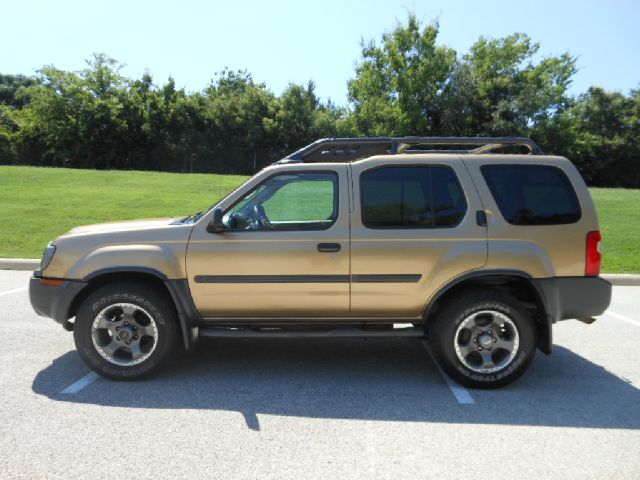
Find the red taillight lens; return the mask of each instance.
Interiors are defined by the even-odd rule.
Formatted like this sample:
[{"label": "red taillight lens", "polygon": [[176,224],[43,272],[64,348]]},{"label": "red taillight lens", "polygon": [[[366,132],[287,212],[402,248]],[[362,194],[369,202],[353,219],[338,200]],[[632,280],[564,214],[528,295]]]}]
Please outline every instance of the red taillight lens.
[{"label": "red taillight lens", "polygon": [[587,234],[586,243],[586,252],[585,275],[588,276],[598,276],[600,272],[602,256],[601,247],[601,235],[599,231],[592,231]]}]

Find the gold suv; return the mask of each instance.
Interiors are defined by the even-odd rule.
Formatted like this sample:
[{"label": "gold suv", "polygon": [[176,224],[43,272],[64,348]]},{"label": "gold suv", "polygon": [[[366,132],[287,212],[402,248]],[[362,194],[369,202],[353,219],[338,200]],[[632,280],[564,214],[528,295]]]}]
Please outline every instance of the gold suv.
[{"label": "gold suv", "polygon": [[570,160],[543,154],[536,144],[527,138],[401,138],[321,139],[264,169],[207,211],[180,219],[121,222],[75,228],[50,244],[30,282],[30,298],[35,312],[54,319],[73,332],[77,350],[89,367],[104,376],[119,379],[141,378],[155,371],[179,349],[191,350],[198,337],[426,337],[434,356],[448,375],[468,387],[495,388],[517,379],[531,363],[536,347],[548,355],[552,347],[552,323],[566,318],[592,322],[610,303],[611,285],[599,277],[601,256],[597,214],[585,183]]}]

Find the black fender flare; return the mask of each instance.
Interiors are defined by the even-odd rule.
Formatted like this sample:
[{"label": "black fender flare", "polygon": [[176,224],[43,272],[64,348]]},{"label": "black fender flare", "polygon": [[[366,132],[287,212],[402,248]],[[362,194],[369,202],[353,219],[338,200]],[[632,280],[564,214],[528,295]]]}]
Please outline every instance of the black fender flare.
[{"label": "black fender flare", "polygon": [[539,331],[538,346],[543,353],[550,354],[552,350],[552,325],[558,320],[555,315],[558,310],[553,297],[545,294],[545,293],[528,273],[520,270],[502,269],[490,269],[486,270],[475,270],[464,273],[452,279],[439,288],[435,294],[431,296],[426,305],[423,313],[423,317],[426,321],[437,301],[453,288],[462,283],[473,279],[490,278],[498,279],[502,277],[513,277],[525,281],[531,288],[535,292],[539,306],[542,310],[544,319],[541,323],[542,331]]},{"label": "black fender flare", "polygon": [[[197,338],[197,325],[202,318],[193,304],[187,278],[170,279],[164,274],[158,270],[149,267],[133,266],[117,266],[97,270],[84,278],[85,288],[89,285],[91,281],[103,276],[118,274],[124,275],[129,274],[141,274],[150,275],[161,281],[164,285],[169,293],[178,315],[179,324],[183,339],[184,346],[187,351],[191,350]],[[76,296],[80,294],[83,289],[76,293]],[[69,305],[70,307],[73,299],[70,299]]]}]

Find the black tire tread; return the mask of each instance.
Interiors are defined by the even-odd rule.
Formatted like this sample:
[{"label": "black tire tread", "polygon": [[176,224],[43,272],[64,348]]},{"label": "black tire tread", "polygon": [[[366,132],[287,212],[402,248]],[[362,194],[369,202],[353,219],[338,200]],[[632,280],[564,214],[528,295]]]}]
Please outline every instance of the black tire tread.
[{"label": "black tire tread", "polygon": [[[499,388],[513,382],[526,371],[533,359],[537,342],[535,325],[528,311],[513,297],[496,289],[488,287],[470,287],[458,292],[456,296],[448,299],[440,305],[435,315],[427,323],[429,345],[434,357],[445,372],[458,383],[471,388],[488,389]],[[525,360],[511,373],[505,377],[489,380],[492,376],[487,375],[487,380],[479,380],[463,375],[458,369],[461,365],[454,352],[448,337],[451,331],[452,325],[466,311],[476,305],[492,302],[497,305],[504,305],[515,312],[515,316],[521,319],[520,331],[521,344]]]},{"label": "black tire tread", "polygon": [[[136,380],[146,378],[154,374],[165,365],[167,361],[175,355],[178,350],[180,334],[178,326],[177,312],[172,302],[166,298],[158,288],[152,285],[129,281],[119,281],[99,287],[87,297],[79,307],[74,327],[74,339],[77,350],[84,362],[93,370],[105,377],[117,380]],[[133,303],[139,303],[153,315],[159,330],[159,342],[153,355],[147,360],[138,365],[127,367],[121,367],[108,362],[100,356],[91,343],[91,326],[96,313],[109,303],[109,299],[114,297],[120,301],[127,301]]]}]

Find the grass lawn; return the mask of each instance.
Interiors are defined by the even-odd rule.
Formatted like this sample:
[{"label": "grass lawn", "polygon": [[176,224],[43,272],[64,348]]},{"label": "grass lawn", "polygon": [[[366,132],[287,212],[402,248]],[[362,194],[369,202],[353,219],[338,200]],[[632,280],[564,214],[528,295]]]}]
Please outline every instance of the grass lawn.
[{"label": "grass lawn", "polygon": [[185,216],[205,209],[243,182],[247,177],[204,174],[181,174],[129,171],[108,171],[0,166],[0,257],[11,258],[39,258],[47,242],[76,226],[120,220]]},{"label": "grass lawn", "polygon": [[[48,241],[76,226],[118,220],[183,216],[206,208],[244,181],[247,177],[204,174],[179,174],[147,172],[102,171],[0,166],[0,257],[39,258]],[[640,190],[610,189],[590,189],[598,209],[605,252],[604,272],[640,273]]]},{"label": "grass lawn", "polygon": [[597,209],[603,241],[604,254],[603,271],[610,273],[640,273],[640,190],[600,188],[590,188]]}]

